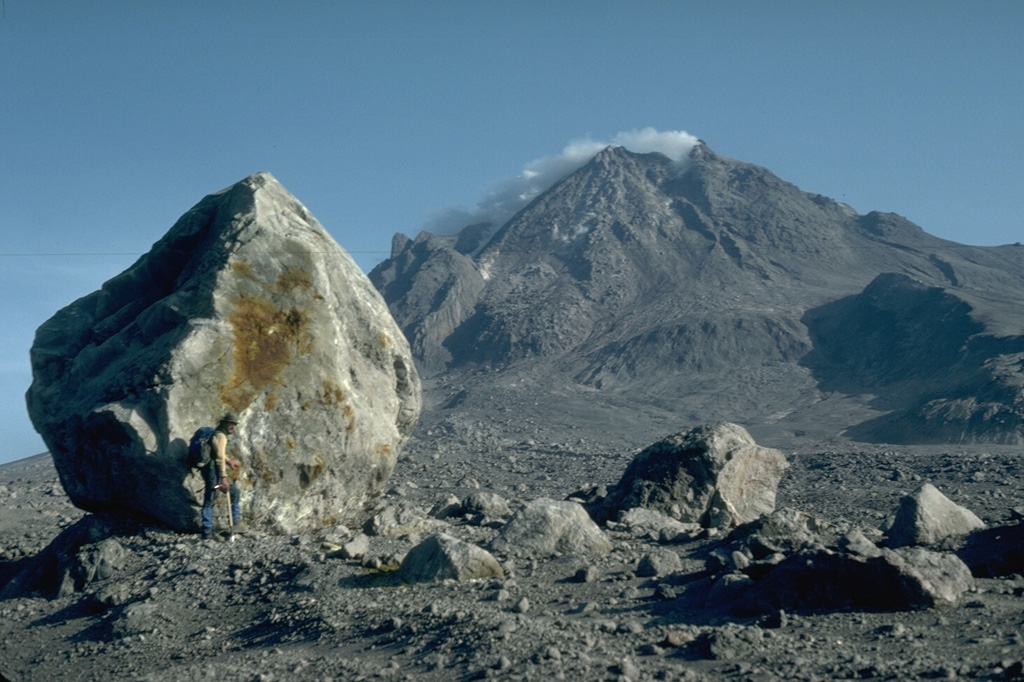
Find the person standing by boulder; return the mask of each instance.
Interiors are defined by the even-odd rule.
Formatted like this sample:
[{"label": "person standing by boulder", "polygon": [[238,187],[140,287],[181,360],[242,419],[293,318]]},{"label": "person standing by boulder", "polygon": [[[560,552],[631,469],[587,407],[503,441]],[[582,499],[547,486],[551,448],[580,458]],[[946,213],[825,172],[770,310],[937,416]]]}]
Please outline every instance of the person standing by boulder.
[{"label": "person standing by boulder", "polygon": [[234,432],[239,419],[231,412],[225,412],[209,441],[209,464],[205,468],[205,488],[202,512],[202,535],[204,539],[213,538],[214,515],[213,510],[217,492],[226,493],[230,491],[231,512],[233,525],[238,526],[241,518],[239,491],[237,485],[227,479],[227,466],[236,469],[241,468],[241,461],[227,458],[227,448],[228,436]]}]

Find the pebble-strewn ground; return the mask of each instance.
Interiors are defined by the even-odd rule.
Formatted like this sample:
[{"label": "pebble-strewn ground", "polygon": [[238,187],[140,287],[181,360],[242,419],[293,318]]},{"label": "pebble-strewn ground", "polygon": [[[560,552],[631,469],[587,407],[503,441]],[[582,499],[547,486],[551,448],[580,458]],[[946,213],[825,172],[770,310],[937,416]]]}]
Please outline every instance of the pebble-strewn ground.
[{"label": "pebble-strewn ground", "polygon": [[[1024,679],[1024,576],[980,580],[958,607],[910,612],[781,614],[743,618],[703,606],[708,586],[703,563],[714,537],[665,544],[628,527],[608,530],[615,549],[608,555],[523,559],[498,555],[507,572],[506,578],[409,586],[398,584],[388,569],[426,532],[399,538],[371,537],[369,555],[362,561],[334,558],[322,543],[343,536],[341,529],[326,529],[322,537],[281,537],[252,533],[233,542],[204,541],[154,527],[118,538],[127,552],[123,567],[69,597],[51,600],[38,596],[0,601],[0,675],[9,680],[433,680],[649,680]],[[992,525],[1006,521],[1012,508],[1024,505],[1018,452],[1012,447],[945,447],[893,448],[833,445],[827,450],[805,445],[786,452],[792,465],[780,488],[778,504],[873,530],[905,495],[927,481]],[[499,493],[515,508],[539,496],[560,499],[590,484],[615,482],[634,453],[601,451],[578,443],[498,442],[487,445],[440,437],[412,442],[396,471],[383,506],[408,502],[425,510],[450,493],[462,498],[479,490]],[[0,466],[0,561],[5,569],[43,549],[62,529],[84,516],[67,502],[47,456]],[[635,575],[640,557],[656,549],[676,551],[683,570],[655,578]],[[497,524],[477,525],[453,519],[445,532],[482,546],[498,533]],[[590,582],[576,577],[589,568]]]}]

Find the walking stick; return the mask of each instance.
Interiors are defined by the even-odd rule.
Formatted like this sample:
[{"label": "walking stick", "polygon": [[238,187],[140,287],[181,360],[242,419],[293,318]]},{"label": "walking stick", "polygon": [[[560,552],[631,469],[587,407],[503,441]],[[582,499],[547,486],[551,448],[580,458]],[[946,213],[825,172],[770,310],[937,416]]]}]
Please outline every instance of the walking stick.
[{"label": "walking stick", "polygon": [[226,492],[229,535],[229,541],[233,543],[235,538],[233,531],[233,514],[231,496],[231,485],[229,483],[225,491]]}]

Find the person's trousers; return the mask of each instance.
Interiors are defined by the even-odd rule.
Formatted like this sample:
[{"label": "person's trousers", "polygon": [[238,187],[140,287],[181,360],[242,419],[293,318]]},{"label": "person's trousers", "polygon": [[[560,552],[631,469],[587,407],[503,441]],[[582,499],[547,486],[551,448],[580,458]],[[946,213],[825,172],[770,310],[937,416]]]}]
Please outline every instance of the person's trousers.
[{"label": "person's trousers", "polygon": [[[214,506],[217,494],[224,494],[224,491],[215,490],[215,486],[219,484],[220,477],[215,466],[211,464],[205,467],[205,485],[204,500],[202,510],[202,528],[214,528]],[[236,484],[230,483],[231,501],[231,511],[233,523],[238,524],[241,519],[239,490]]]}]

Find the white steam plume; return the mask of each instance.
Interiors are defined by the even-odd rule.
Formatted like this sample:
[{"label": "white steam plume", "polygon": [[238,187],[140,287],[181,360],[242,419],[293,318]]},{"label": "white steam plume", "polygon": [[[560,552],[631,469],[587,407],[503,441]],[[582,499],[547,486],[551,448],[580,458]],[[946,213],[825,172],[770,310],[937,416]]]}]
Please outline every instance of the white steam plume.
[{"label": "white steam plume", "polygon": [[683,131],[661,131],[648,127],[643,129],[619,132],[609,141],[583,139],[570,142],[559,155],[542,157],[527,164],[519,175],[499,182],[486,198],[472,208],[448,207],[436,211],[426,222],[425,229],[436,234],[452,234],[471,224],[489,222],[495,230],[537,196],[565,177],[584,165],[602,150],[610,146],[622,146],[636,153],[659,152],[678,162],[684,161],[692,149],[698,142],[697,138]]}]

